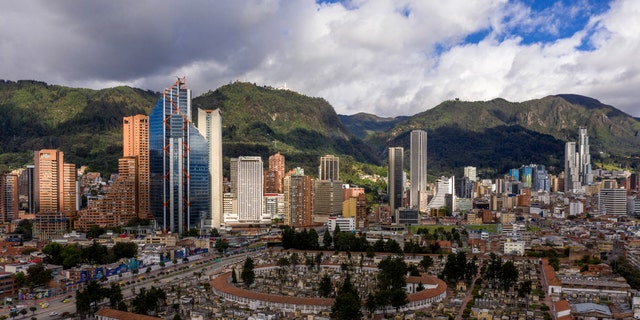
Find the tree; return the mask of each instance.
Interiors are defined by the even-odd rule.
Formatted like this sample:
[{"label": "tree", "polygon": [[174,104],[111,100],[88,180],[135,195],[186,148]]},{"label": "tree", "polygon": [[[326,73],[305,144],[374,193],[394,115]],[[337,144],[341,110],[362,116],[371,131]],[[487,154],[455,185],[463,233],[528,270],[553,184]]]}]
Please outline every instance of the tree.
[{"label": "tree", "polygon": [[28,219],[24,219],[19,222],[14,231],[14,233],[19,234],[23,235],[22,236],[23,241],[28,241],[32,240],[33,227],[33,223],[29,220]]},{"label": "tree", "polygon": [[32,317],[33,316],[35,315],[35,311],[37,311],[37,308],[34,306],[30,306],[29,309],[32,313]]},{"label": "tree", "polygon": [[378,264],[377,287],[375,294],[377,305],[383,307],[387,305],[391,305],[397,309],[407,303],[407,295],[405,290],[406,284],[407,265],[402,258],[395,258],[387,257]]},{"label": "tree", "polygon": [[195,237],[199,236],[199,232],[198,229],[194,228],[191,228],[187,231],[186,236],[191,237]]},{"label": "tree", "polygon": [[325,273],[322,278],[319,284],[319,289],[318,289],[320,296],[325,297],[329,297],[333,292],[333,285],[331,279],[329,275]]},{"label": "tree", "polygon": [[216,240],[215,246],[216,250],[220,253],[222,253],[229,247],[229,243],[227,239],[221,239],[223,238]]},{"label": "tree", "polygon": [[78,244],[74,244],[72,245],[67,245],[63,247],[60,253],[60,256],[62,260],[62,264],[64,269],[68,269],[77,266],[82,260],[82,250]]},{"label": "tree", "polygon": [[104,228],[102,228],[97,225],[92,225],[86,234],[88,238],[98,238],[98,237],[106,232]]},{"label": "tree", "polygon": [[138,247],[134,242],[118,242],[112,247],[112,251],[116,260],[118,260],[122,258],[132,258],[136,256],[137,255]]},{"label": "tree", "polygon": [[241,278],[242,278],[244,284],[248,287],[249,287],[253,284],[255,279],[254,266],[253,260],[249,257],[248,256],[246,260],[245,260],[241,274]]},{"label": "tree", "polygon": [[325,231],[323,237],[323,246],[325,250],[328,249],[330,249],[332,247],[333,239],[328,229],[326,230]]},{"label": "tree", "polygon": [[419,263],[424,272],[426,272],[432,267],[434,263],[433,259],[429,256],[424,256],[420,262]]},{"label": "tree", "polygon": [[502,275],[501,280],[502,288],[505,290],[509,289],[512,285],[516,283],[518,279],[518,269],[513,262],[514,261],[506,261],[502,267]]},{"label": "tree", "polygon": [[235,267],[236,266],[232,267],[232,282],[233,284],[237,284],[238,280],[237,282],[237,277]]},{"label": "tree", "polygon": [[361,302],[357,289],[352,285],[350,276],[348,273],[339,289],[335,299],[334,304],[331,310],[331,319],[362,319]]},{"label": "tree", "polygon": [[27,270],[26,283],[32,288],[39,286],[43,286],[47,284],[52,278],[52,270],[46,269],[42,263],[38,263],[29,267]]},{"label": "tree", "polygon": [[221,236],[217,228],[213,228],[210,233],[210,236],[216,238]]},{"label": "tree", "polygon": [[121,288],[118,284],[114,283],[112,283],[109,289],[108,295],[110,303],[111,308],[117,308],[122,300],[123,302],[123,295],[121,289]]},{"label": "tree", "polygon": [[24,286],[27,282],[24,272],[20,271],[16,273],[14,277],[15,277],[15,281],[18,287],[20,287]]},{"label": "tree", "polygon": [[46,254],[48,257],[49,263],[57,265],[62,265],[62,259],[61,254],[63,246],[56,242],[49,242],[49,243],[45,245],[42,249],[42,253]]}]

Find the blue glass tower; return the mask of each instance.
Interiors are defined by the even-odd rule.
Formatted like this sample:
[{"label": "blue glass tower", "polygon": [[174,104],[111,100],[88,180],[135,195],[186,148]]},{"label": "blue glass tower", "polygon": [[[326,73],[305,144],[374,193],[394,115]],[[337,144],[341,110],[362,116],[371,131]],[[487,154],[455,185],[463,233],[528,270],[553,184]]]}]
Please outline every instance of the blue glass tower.
[{"label": "blue glass tower", "polygon": [[163,94],[152,111],[149,119],[150,135],[150,168],[151,210],[155,219],[161,228],[166,231],[176,232],[181,235],[191,228],[200,228],[204,219],[210,219],[209,196],[208,147],[206,140],[198,131],[191,121],[191,91],[185,87],[185,78],[179,78],[174,85],[164,90]]}]

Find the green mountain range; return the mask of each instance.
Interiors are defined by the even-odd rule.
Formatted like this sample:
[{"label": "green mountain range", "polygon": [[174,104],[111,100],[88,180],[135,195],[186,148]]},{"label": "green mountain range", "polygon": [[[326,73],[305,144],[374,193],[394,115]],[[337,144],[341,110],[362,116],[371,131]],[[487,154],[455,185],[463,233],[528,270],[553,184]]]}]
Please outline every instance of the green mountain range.
[{"label": "green mountain range", "polygon": [[[269,155],[279,151],[286,157],[287,168],[302,167],[311,174],[316,174],[320,155],[335,154],[344,158],[343,167],[357,162],[378,165],[384,164],[388,146],[405,146],[408,169],[409,134],[414,128],[428,131],[429,173],[435,176],[443,174],[459,174],[463,166],[476,166],[482,174],[494,176],[523,164],[536,163],[548,165],[552,172],[563,170],[564,141],[576,141],[579,126],[587,127],[594,161],[611,161],[622,166],[636,167],[635,157],[640,149],[640,122],[627,114],[591,98],[574,95],[558,95],[517,103],[499,99],[478,102],[446,101],[435,107],[410,117],[384,118],[362,113],[350,116],[338,115],[325,99],[305,96],[295,92],[247,83],[235,82],[193,98],[193,116],[197,117],[196,108],[222,109],[223,125],[223,150],[227,166],[229,157],[259,155],[266,161]],[[0,133],[4,139],[0,146],[0,171],[32,163],[32,151],[47,148],[57,148],[65,152],[65,161],[89,166],[89,170],[109,173],[117,171],[117,160],[122,154],[122,117],[140,113],[149,115],[160,93],[127,87],[120,87],[98,90],[63,87],[35,81],[0,81]]]}]

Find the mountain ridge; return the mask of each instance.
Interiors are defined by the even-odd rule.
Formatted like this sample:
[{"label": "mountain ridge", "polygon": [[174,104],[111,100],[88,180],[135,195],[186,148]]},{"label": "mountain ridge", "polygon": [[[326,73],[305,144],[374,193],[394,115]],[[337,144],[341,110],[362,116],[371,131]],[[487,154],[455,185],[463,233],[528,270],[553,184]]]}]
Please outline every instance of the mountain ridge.
[{"label": "mountain ridge", "polygon": [[[492,174],[499,174],[506,168],[536,161],[561,171],[564,142],[577,140],[578,127],[586,126],[591,140],[592,155],[600,160],[609,157],[623,166],[637,167],[635,157],[640,147],[640,121],[593,98],[572,94],[561,94],[520,102],[510,102],[501,98],[484,101],[449,100],[415,115],[390,118],[363,113],[347,116],[338,114],[324,98],[305,96],[296,92],[243,82],[233,82],[193,98],[193,121],[197,124],[197,107],[223,110],[223,151],[226,158],[244,155],[259,155],[265,159],[279,150],[287,157],[287,167],[300,166],[312,174],[316,172],[319,156],[329,153],[344,157],[347,166],[353,161],[378,165],[385,163],[386,147],[403,145],[408,153],[410,130],[419,129],[428,131],[429,174],[458,174],[462,166],[473,165]],[[24,80],[15,82],[2,80],[0,84],[0,134],[6,138],[0,149],[0,164],[13,168],[32,162],[32,150],[55,147],[65,152],[65,159],[78,165],[88,165],[92,171],[116,172],[118,159],[121,155],[122,117],[140,113],[149,114],[160,94],[156,92],[123,86],[98,90],[50,85],[40,81]]]}]

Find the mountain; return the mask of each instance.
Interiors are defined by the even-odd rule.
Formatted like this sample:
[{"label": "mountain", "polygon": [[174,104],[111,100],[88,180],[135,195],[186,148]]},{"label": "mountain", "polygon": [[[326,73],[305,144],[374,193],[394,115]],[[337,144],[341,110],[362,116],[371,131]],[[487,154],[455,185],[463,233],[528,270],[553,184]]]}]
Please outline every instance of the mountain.
[{"label": "mountain", "polygon": [[375,115],[367,113],[358,113],[353,115],[338,115],[339,119],[352,134],[361,139],[366,138],[368,134],[378,132],[384,132],[391,128],[395,125],[409,118],[406,116],[402,116],[391,118],[387,118],[379,117]]},{"label": "mountain", "polygon": [[428,134],[429,171],[435,174],[448,173],[460,174],[463,166],[475,166],[489,174],[503,174],[510,168],[531,163],[545,164],[554,167],[556,173],[563,169],[564,142],[577,140],[578,127],[587,127],[593,162],[612,156],[619,164],[636,167],[634,157],[640,148],[640,121],[615,108],[592,98],[576,95],[562,94],[517,103],[499,99],[471,102],[454,100],[446,101],[431,109],[415,115],[386,131],[368,135],[366,140],[381,157],[389,146],[409,146],[409,132],[414,129],[426,130]]},{"label": "mountain", "polygon": [[292,91],[247,83],[235,82],[206,93],[193,99],[194,116],[196,108],[211,109],[220,108],[222,112],[223,136],[223,150],[225,157],[232,157],[257,155],[266,160],[270,154],[280,151],[286,156],[287,166],[299,166],[312,173],[316,172],[320,156],[327,154],[350,156],[358,162],[379,163],[377,158],[370,147],[350,133],[340,121],[333,107],[323,98],[308,97]]},{"label": "mountain", "polygon": [[117,160],[122,154],[122,117],[136,114],[148,114],[159,96],[158,93],[127,87],[118,87],[100,90],[81,89],[47,84],[43,82],[25,80],[16,82],[0,80],[0,134],[3,138],[0,148],[0,167],[16,168],[33,162],[33,151],[48,148],[57,148],[65,152],[65,162],[91,166],[92,170],[107,172],[117,172]]}]

